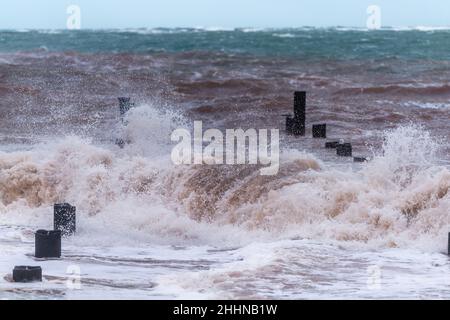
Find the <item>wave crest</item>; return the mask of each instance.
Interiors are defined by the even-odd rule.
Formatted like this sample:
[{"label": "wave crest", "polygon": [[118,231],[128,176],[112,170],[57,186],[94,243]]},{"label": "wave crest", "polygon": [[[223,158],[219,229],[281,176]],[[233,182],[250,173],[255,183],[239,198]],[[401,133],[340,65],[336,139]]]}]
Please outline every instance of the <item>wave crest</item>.
[{"label": "wave crest", "polygon": [[[439,145],[423,128],[411,125],[387,132],[382,152],[360,170],[336,168],[321,162],[311,155],[293,151],[285,151],[281,158],[280,173],[276,176],[259,176],[258,166],[172,166],[164,160],[136,155],[132,156],[93,145],[87,141],[72,136],[52,145],[40,146],[29,152],[0,153],[0,212],[12,219],[17,208],[36,208],[50,206],[55,202],[68,201],[78,206],[81,215],[91,224],[107,225],[108,232],[120,230],[128,234],[172,236],[178,239],[220,237],[233,239],[235,231],[264,233],[270,237],[300,237],[324,240],[348,241],[381,246],[416,246],[437,250],[448,232],[450,205],[450,171],[445,167],[437,165],[435,161],[439,154]],[[93,227],[84,222],[86,230]]]}]

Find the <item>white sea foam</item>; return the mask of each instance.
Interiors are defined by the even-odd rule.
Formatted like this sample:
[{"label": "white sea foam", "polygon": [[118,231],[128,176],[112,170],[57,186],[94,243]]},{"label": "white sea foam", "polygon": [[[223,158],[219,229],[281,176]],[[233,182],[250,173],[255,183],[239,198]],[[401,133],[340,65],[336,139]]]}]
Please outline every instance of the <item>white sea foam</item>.
[{"label": "white sea foam", "polygon": [[412,107],[428,109],[449,109],[450,107],[450,103],[428,102],[423,103],[421,102],[413,101],[409,101],[402,104],[408,107]]},{"label": "white sea foam", "polygon": [[290,33],[274,33],[273,35],[274,37],[285,38],[295,38],[296,36],[294,34]]},{"label": "white sea foam", "polygon": [[132,129],[124,129],[131,144],[123,150],[114,148],[109,150],[77,137],[69,137],[55,142],[36,146],[32,151],[22,152],[0,153],[0,218],[2,223],[25,224],[47,224],[51,205],[56,202],[67,201],[76,205],[80,213],[82,230],[88,235],[97,234],[102,238],[111,236],[112,242],[127,238],[168,243],[188,242],[199,244],[216,242],[243,243],[256,238],[275,239],[290,237],[300,237],[375,247],[414,247],[434,251],[443,251],[449,221],[450,195],[450,171],[445,167],[438,166],[435,161],[439,156],[438,145],[423,128],[412,126],[401,127],[386,134],[383,152],[361,170],[342,171],[320,162],[311,155],[286,151],[281,155],[280,175],[273,177],[262,177],[254,170],[238,167],[185,166],[175,167],[169,162],[167,143],[164,138],[177,123],[176,119],[159,113],[149,106],[142,106],[133,111],[127,119]]}]

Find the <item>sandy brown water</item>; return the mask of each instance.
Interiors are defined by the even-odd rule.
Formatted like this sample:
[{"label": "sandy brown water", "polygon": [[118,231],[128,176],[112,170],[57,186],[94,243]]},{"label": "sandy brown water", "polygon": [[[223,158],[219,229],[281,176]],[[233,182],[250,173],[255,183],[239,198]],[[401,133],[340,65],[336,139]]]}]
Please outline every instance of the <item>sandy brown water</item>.
[{"label": "sandy brown water", "polygon": [[368,143],[380,143],[378,134],[386,129],[410,122],[422,125],[447,142],[450,137],[448,131],[450,87],[448,82],[450,67],[448,61],[400,61],[395,59],[382,61],[341,61],[325,60],[304,62],[293,58],[270,58],[202,52],[153,54],[92,54],[36,52],[32,53],[2,54],[4,60],[10,62],[0,64],[0,128],[3,141],[37,140],[40,136],[74,133],[108,140],[108,132],[118,117],[117,96],[131,96],[138,103],[151,103],[187,116],[190,120],[204,120],[207,127],[230,128],[284,128],[283,114],[292,112],[293,90],[307,91],[307,117],[308,127],[313,123],[328,123],[330,136],[351,139],[357,145]]}]

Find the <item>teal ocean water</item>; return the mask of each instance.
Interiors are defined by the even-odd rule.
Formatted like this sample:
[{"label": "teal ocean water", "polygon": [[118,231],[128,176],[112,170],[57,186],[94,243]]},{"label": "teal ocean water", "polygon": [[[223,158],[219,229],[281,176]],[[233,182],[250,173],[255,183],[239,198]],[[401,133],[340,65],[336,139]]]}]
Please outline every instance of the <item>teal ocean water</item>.
[{"label": "teal ocean water", "polygon": [[107,30],[101,31],[56,31],[0,31],[0,51],[7,52],[36,50],[45,48],[50,51],[73,51],[89,53],[109,52],[128,52],[139,53],[201,51],[267,56],[282,56],[309,59],[429,59],[443,60],[449,59],[450,30],[442,29],[385,29],[377,31],[369,31],[362,29],[334,28],[322,29],[309,28],[291,29],[236,29],[232,30],[184,29],[162,29]]}]

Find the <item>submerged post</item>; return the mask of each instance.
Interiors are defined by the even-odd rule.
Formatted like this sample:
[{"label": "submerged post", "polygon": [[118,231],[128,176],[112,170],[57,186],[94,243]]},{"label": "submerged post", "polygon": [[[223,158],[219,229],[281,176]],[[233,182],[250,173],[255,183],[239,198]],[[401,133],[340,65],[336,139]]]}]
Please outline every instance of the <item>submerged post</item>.
[{"label": "submerged post", "polygon": [[131,103],[131,98],[127,97],[120,97],[118,98],[119,102],[119,108],[121,117],[124,117],[125,115],[130,109],[133,105],[133,103]]},{"label": "submerged post", "polygon": [[340,143],[339,141],[330,141],[325,143],[325,148],[328,149],[336,149],[337,147]]},{"label": "submerged post", "polygon": [[42,271],[41,267],[37,266],[16,266],[13,270],[13,281],[16,282],[20,283],[35,282],[41,282],[42,280]]},{"label": "submerged post", "polygon": [[337,150],[337,154],[338,156],[347,157],[351,157],[352,155],[352,147],[351,143],[340,143],[342,144],[338,144],[336,150]]},{"label": "submerged post", "polygon": [[54,230],[60,230],[63,236],[68,236],[73,235],[76,231],[76,207],[71,205],[67,203],[60,204],[54,204]]},{"label": "submerged post", "polygon": [[61,258],[61,240],[62,232],[59,230],[50,231],[44,230],[38,230],[35,235],[35,258]]},{"label": "submerged post", "polygon": [[125,142],[122,138],[116,138],[115,143],[118,147],[119,145],[119,148],[123,149],[124,148],[126,143]]},{"label": "submerged post", "polygon": [[325,124],[318,124],[312,126],[312,134],[313,138],[326,138],[327,136],[327,125]]}]

